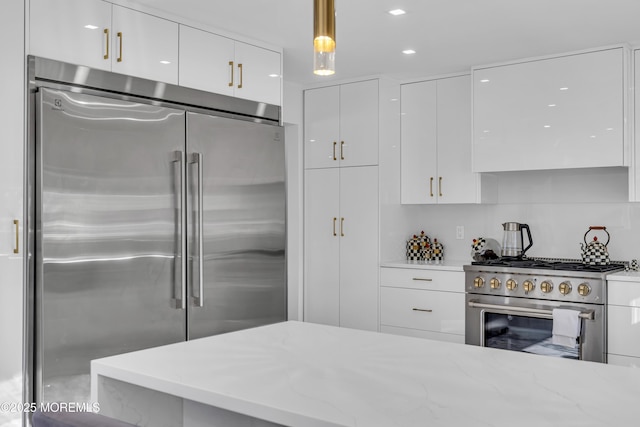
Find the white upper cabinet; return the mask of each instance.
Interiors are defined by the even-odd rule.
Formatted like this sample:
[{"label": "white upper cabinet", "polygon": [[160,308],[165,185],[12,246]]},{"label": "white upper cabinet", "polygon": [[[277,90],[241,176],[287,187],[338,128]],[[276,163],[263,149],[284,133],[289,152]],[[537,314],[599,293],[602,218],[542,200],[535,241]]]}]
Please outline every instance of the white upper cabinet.
[{"label": "white upper cabinet", "polygon": [[110,49],[111,15],[111,4],[100,0],[30,0],[30,38],[29,53],[33,55],[91,67],[111,71]]},{"label": "white upper cabinet", "polygon": [[281,62],[280,53],[249,44],[235,41],[235,64],[236,68],[235,89],[235,96],[238,97],[275,105],[281,105]]},{"label": "white upper cabinet", "polygon": [[379,114],[378,101],[378,80],[366,81],[322,88],[306,90],[304,102],[305,150],[305,169],[317,168],[378,165],[378,118]]},{"label": "white upper cabinet", "polygon": [[625,119],[627,49],[621,47],[600,50],[548,58],[527,60],[506,65],[478,67],[473,70],[473,168],[475,172],[557,169],[616,166],[627,166]]},{"label": "white upper cabinet", "polygon": [[339,85],[323,88],[304,91],[304,146],[305,168],[339,167],[339,150],[338,146],[339,140],[340,119],[339,114],[340,90]]},{"label": "white upper cabinet", "polygon": [[401,204],[430,204],[437,203],[437,188],[438,182],[437,163],[437,80],[401,85]]},{"label": "white upper cabinet", "polygon": [[174,84],[178,84],[178,23],[162,19],[130,9],[113,5],[112,26],[112,46],[111,50],[112,66],[112,71],[120,73]]},{"label": "white upper cabinet", "polygon": [[276,105],[281,105],[281,57],[280,53],[230,39],[222,36],[186,26],[180,25],[180,60],[179,85]]},{"label": "white upper cabinet", "polygon": [[281,53],[224,37],[102,0],[31,0],[29,13],[30,25],[30,40],[28,53],[33,55],[152,80],[174,84],[275,105],[281,105],[282,82]]},{"label": "white upper cabinet", "polygon": [[233,96],[234,92],[234,40],[180,24],[179,69],[179,84],[188,87]]},{"label": "white upper cabinet", "polygon": [[634,130],[635,134],[634,139],[634,149],[631,151],[634,157],[629,172],[629,200],[635,202],[640,201],[640,149],[637,147],[640,147],[640,50],[634,50],[634,66],[633,87],[635,88],[634,95],[634,117],[631,122],[634,123]]},{"label": "white upper cabinet", "polygon": [[31,0],[30,5],[30,40],[29,53],[33,55],[120,73],[174,84],[178,84],[178,24],[151,15],[115,5],[99,0]]},{"label": "white upper cabinet", "polygon": [[481,180],[489,181],[491,177],[482,177],[471,170],[471,90],[469,75],[454,77],[401,85],[401,204],[468,203],[486,201],[489,188],[485,181],[484,192]]}]

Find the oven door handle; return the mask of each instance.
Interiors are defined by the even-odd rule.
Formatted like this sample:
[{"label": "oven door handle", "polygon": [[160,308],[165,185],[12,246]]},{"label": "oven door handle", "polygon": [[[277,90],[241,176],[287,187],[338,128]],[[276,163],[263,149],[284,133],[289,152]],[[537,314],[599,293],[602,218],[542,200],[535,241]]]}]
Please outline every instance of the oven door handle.
[{"label": "oven door handle", "polygon": [[[468,306],[472,308],[476,308],[494,310],[498,310],[512,312],[533,314],[544,315],[552,317],[554,311],[549,310],[519,307],[517,306],[509,306],[479,303],[472,300],[468,302]],[[595,316],[595,312],[592,310],[588,310],[590,311],[580,312],[579,317],[583,319],[590,320],[594,320]]]}]

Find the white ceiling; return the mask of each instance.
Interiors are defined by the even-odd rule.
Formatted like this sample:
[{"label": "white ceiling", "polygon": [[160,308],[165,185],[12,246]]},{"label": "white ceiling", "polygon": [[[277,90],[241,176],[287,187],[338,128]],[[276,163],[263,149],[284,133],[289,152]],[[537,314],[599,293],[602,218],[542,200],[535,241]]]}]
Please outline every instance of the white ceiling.
[{"label": "white ceiling", "polygon": [[[133,0],[140,4],[217,28],[284,48],[284,79],[305,85],[330,80],[340,80],[369,75],[385,74],[402,79],[433,76],[467,71],[471,66],[571,51],[626,42],[633,44],[640,43],[640,0],[336,0],[336,74],[331,77],[317,77],[312,74],[312,0]],[[393,17],[386,11],[400,7],[408,12],[405,16]],[[418,52],[410,57],[400,52],[408,47]]]}]

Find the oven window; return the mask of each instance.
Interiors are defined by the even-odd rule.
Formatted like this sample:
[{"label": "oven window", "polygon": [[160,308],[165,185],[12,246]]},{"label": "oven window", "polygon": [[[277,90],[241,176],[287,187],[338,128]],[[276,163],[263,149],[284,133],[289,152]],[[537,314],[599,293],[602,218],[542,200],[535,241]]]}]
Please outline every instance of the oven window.
[{"label": "oven window", "polygon": [[549,319],[484,312],[484,346],[489,347],[566,358],[579,359],[578,346],[571,348],[552,344],[551,340],[552,334],[553,320]]}]

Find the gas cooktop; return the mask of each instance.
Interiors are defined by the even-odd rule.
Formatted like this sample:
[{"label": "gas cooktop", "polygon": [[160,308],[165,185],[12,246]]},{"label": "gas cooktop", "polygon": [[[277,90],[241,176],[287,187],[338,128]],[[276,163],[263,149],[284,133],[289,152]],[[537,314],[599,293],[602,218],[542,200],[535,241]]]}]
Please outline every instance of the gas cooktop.
[{"label": "gas cooktop", "polygon": [[584,264],[578,260],[534,258],[499,258],[499,259],[479,261],[473,261],[471,265],[499,267],[530,268],[534,269],[551,270],[576,271],[587,272],[607,272],[616,271],[624,269],[624,264],[620,262],[613,262],[607,265],[592,265]]}]

